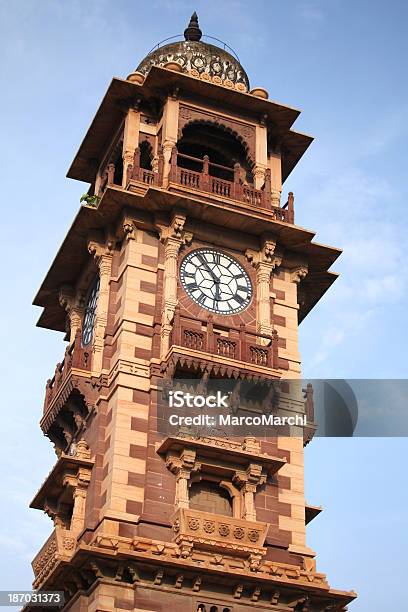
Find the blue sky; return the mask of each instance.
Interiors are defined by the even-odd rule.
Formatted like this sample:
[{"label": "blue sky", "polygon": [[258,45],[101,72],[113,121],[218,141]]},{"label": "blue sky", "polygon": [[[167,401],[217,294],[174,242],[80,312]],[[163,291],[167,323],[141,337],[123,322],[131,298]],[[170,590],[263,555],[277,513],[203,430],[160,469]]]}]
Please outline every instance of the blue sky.
[{"label": "blue sky", "polygon": [[[266,86],[272,98],[304,110],[295,127],[317,138],[283,189],[295,193],[297,223],[317,231],[317,241],[343,248],[345,253],[334,267],[342,276],[301,327],[301,349],[305,376],[340,378],[407,378],[405,319],[408,267],[405,251],[407,228],[405,212],[407,194],[405,141],[407,137],[406,27],[408,6],[404,1],[367,0],[213,1],[152,0],[148,2],[93,0],[16,0],[12,2],[0,1],[0,56],[2,139],[1,155],[3,287],[0,366],[3,376],[2,444],[0,448],[3,490],[0,521],[1,570],[0,589],[28,589],[32,578],[29,562],[51,531],[51,520],[26,506],[54,463],[54,454],[38,428],[45,384],[65,350],[59,334],[34,328],[39,312],[30,303],[79,205],[79,198],[88,186],[65,179],[67,168],[113,75],[125,77],[156,42],[183,30],[193,9],[197,10],[203,31],[224,40],[236,49],[253,85]],[[408,445],[406,439],[358,439],[341,440],[317,439],[306,450],[306,482],[308,502],[323,505],[325,510],[308,528],[309,545],[318,552],[318,568],[327,573],[332,586],[357,589],[361,598],[349,608],[360,612],[406,608],[405,578],[406,510],[408,503],[405,468]]]}]

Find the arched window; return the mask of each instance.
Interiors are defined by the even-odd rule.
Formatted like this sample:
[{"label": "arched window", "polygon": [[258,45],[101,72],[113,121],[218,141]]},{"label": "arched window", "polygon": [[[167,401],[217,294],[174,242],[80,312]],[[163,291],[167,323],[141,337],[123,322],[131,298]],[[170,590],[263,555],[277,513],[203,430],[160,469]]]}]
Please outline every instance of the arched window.
[{"label": "arched window", "polygon": [[188,124],[184,127],[182,135],[177,144],[179,166],[197,172],[201,172],[203,167],[202,161],[205,155],[209,157],[209,175],[232,182],[234,175],[234,164],[239,163],[241,167],[241,182],[246,183],[253,183],[251,168],[244,145],[231,133],[214,124],[197,122]]},{"label": "arched window", "polygon": [[218,483],[204,480],[192,484],[190,488],[190,508],[206,512],[224,515],[225,516],[232,516],[232,502],[229,494],[226,489],[222,488]]}]

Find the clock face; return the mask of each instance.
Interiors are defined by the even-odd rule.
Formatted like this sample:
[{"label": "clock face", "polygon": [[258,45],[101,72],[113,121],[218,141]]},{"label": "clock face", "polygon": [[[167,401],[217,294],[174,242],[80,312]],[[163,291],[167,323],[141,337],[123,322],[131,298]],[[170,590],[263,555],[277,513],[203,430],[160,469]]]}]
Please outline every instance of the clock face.
[{"label": "clock face", "polygon": [[96,314],[96,309],[99,291],[99,287],[100,281],[99,282],[99,275],[94,282],[89,292],[83,321],[82,330],[82,345],[87,346],[92,341],[93,335],[94,326]]},{"label": "clock face", "polygon": [[183,287],[187,293],[194,301],[207,310],[221,314],[228,315],[243,311],[249,304],[252,297],[252,286],[248,275],[243,268],[235,259],[220,251],[213,249],[203,249],[192,250],[183,260],[180,269],[180,276]]}]

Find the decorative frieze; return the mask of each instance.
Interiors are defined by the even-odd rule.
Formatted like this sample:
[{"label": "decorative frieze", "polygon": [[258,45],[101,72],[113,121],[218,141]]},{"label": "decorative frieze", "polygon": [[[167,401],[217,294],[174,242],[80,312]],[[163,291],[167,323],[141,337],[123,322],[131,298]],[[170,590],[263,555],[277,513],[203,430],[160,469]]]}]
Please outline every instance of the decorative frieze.
[{"label": "decorative frieze", "polygon": [[180,555],[185,558],[191,556],[192,550],[209,547],[220,551],[227,550],[236,554],[247,553],[249,557],[254,554],[262,558],[267,552],[263,547],[268,526],[264,523],[234,518],[191,509],[179,508],[174,517],[173,522],[174,540],[180,548]]}]

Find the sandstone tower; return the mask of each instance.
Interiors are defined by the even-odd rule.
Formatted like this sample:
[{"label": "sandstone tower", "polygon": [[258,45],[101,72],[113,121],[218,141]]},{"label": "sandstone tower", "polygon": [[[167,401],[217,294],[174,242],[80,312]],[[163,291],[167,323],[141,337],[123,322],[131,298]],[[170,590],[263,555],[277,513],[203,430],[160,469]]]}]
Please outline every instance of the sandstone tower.
[{"label": "sandstone tower", "polygon": [[[315,553],[306,545],[306,525],[321,510],[305,503],[303,449],[312,436],[232,439],[159,434],[157,424],[157,391],[159,382],[181,376],[246,379],[257,375],[272,380],[301,378],[297,327],[337,277],[329,269],[340,251],[313,241],[314,233],[295,224],[293,193],[281,200],[282,186],[313,139],[291,129],[300,111],[269,100],[264,88],[250,89],[248,76],[231,49],[203,38],[195,13],[181,40],[156,47],[125,80],[114,77],[67,175],[90,184],[89,191],[33,303],[43,308],[38,326],[65,333],[66,351],[47,385],[41,428],[55,448],[57,461],[30,505],[48,513],[51,534],[33,561],[35,589],[65,591],[65,610],[99,612],[125,611],[242,612],[253,610],[319,612],[344,609],[356,594],[330,589],[324,574],[316,572]],[[312,416],[312,395],[308,390],[304,409]]]}]

